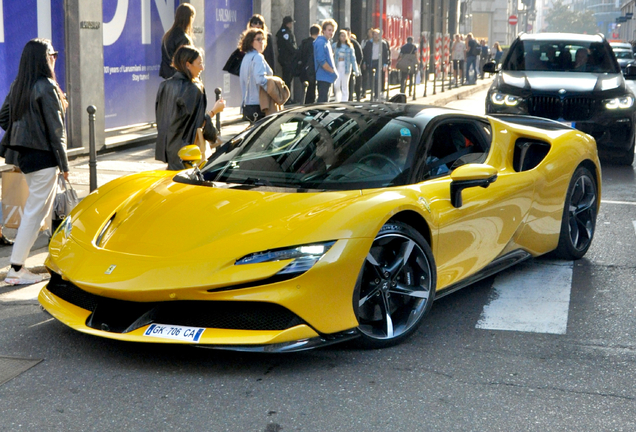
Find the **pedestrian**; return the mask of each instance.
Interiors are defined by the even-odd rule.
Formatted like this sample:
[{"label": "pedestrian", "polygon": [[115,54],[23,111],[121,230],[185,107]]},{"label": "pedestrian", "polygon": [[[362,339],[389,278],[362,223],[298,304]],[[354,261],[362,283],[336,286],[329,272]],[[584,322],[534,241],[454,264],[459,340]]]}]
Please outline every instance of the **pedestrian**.
[{"label": "pedestrian", "polygon": [[496,64],[498,64],[502,61],[501,60],[503,54],[503,51],[499,43],[497,42],[496,41],[493,45],[494,56],[494,60]]},{"label": "pedestrian", "polygon": [[0,127],[6,131],[0,143],[0,157],[5,157],[8,151],[17,151],[17,165],[25,176],[29,192],[10,258],[11,267],[6,275],[5,282],[12,285],[19,285],[37,283],[45,278],[41,275],[32,273],[24,265],[30,251],[37,238],[40,228],[51,212],[56,194],[58,169],[68,181],[69,171],[66,149],[65,114],[68,103],[56,80],[55,69],[57,53],[48,39],[31,39],[24,48],[21,57],[17,77],[13,82],[0,111]]},{"label": "pedestrian", "polygon": [[[466,70],[465,74],[466,78],[466,83],[471,84],[475,84],[477,79],[478,74],[477,67],[477,57],[481,52],[480,46],[474,38],[472,33],[468,33],[466,39]],[[470,80],[470,73],[471,65],[473,70],[474,76],[474,80]]]},{"label": "pedestrian", "polygon": [[369,28],[367,32],[367,37],[363,41],[361,45],[363,53],[361,60],[362,62],[361,67],[362,71],[363,93],[363,97],[366,97],[366,92],[371,89],[372,73],[372,69],[367,67],[367,63],[370,63],[371,60],[365,57],[366,48],[367,44],[373,44],[373,28]]},{"label": "pedestrian", "polygon": [[490,57],[490,50],[487,44],[487,43],[486,39],[481,39],[480,43],[481,47],[480,57],[479,64],[480,78],[484,80],[484,76],[483,67]]},{"label": "pedestrian", "polygon": [[352,34],[350,28],[342,28],[346,31],[350,41],[353,46],[357,65],[360,72],[361,73],[357,75],[351,74],[349,81],[349,101],[353,101],[353,93],[355,92],[357,101],[360,101],[362,96],[362,82],[361,67],[363,56],[362,48],[359,42],[358,42],[355,34]]},{"label": "pedestrian", "polygon": [[338,76],[334,84],[335,97],[337,102],[344,102],[349,100],[349,79],[353,71],[356,76],[361,75],[356,61],[354,48],[350,41],[346,31],[340,30],[338,33],[337,42],[332,43],[332,48]]},{"label": "pedestrian", "polygon": [[301,82],[307,83],[306,91],[304,99],[304,104],[313,104],[316,100],[316,72],[314,64],[314,52],[313,43],[320,34],[321,32],[321,27],[315,24],[310,27],[310,36],[302,41],[299,49],[300,75]]},{"label": "pedestrian", "polygon": [[410,73],[412,78],[415,72],[415,67],[418,61],[417,56],[417,46],[413,42],[413,37],[407,37],[407,43],[402,46],[396,64],[397,68],[400,72],[400,92],[405,94],[406,86],[406,81]]},{"label": "pedestrian", "polygon": [[265,23],[265,20],[263,16],[259,14],[253,14],[248,23],[247,29],[254,28],[262,29],[266,35],[266,41],[265,48],[263,52],[263,56],[271,69],[274,70],[275,66],[275,55],[274,48],[273,37]]},{"label": "pedestrian", "polygon": [[174,56],[173,64],[177,71],[171,78],[162,82],[159,87],[155,103],[157,128],[157,139],[155,155],[155,159],[168,163],[167,170],[183,170],[184,166],[178,155],[178,151],[183,147],[195,143],[197,128],[204,127],[204,137],[207,141],[216,142],[218,133],[213,124],[211,118],[225,108],[226,102],[222,97],[217,101],[210,112],[206,113],[207,99],[200,75],[204,68],[202,51],[192,45],[186,45],[178,48]]},{"label": "pedestrian", "polygon": [[196,12],[194,7],[188,3],[183,3],[175,10],[175,16],[173,25],[164,35],[162,39],[162,50],[161,48],[162,57],[159,74],[162,78],[167,79],[171,77],[176,73],[176,69],[172,66],[172,62],[174,54],[179,47],[183,45],[193,45],[193,24]]},{"label": "pedestrian", "polygon": [[239,48],[245,55],[241,64],[240,77],[240,84],[243,97],[242,102],[242,110],[244,118],[251,122],[254,122],[266,116],[260,105],[260,88],[267,91],[267,76],[273,76],[273,72],[271,68],[267,63],[263,54],[266,44],[266,35],[263,30],[256,28],[251,28],[243,33],[239,42]]},{"label": "pedestrian", "polygon": [[291,16],[285,16],[281,27],[276,35],[278,51],[278,60],[282,68],[282,76],[283,80],[289,89],[292,90],[292,83],[294,76],[294,71],[297,52],[297,44],[292,30],[294,21]]},{"label": "pedestrian", "polygon": [[331,86],[338,77],[338,73],[336,72],[333,52],[331,44],[329,42],[337,28],[337,23],[332,19],[325,19],[322,24],[322,33],[318,36],[314,42],[314,59],[316,71],[316,77],[318,92],[318,98],[317,102],[328,102]]},{"label": "pedestrian", "polygon": [[465,53],[466,47],[459,34],[455,34],[454,39],[452,46],[451,53],[451,57],[453,65],[453,70],[455,81],[457,87],[461,81],[462,85],[464,81],[464,73]]},{"label": "pedestrian", "polygon": [[[385,88],[385,72],[391,62],[389,45],[386,40],[382,39],[379,29],[372,29],[372,41],[366,44],[363,49],[364,67],[370,71],[375,70],[376,76],[371,71],[372,81],[371,88],[373,89],[372,93],[372,97],[378,97],[378,80],[377,74],[381,69],[381,88],[380,92],[383,92]],[[382,56],[382,65],[380,69],[379,61],[380,51]]]}]

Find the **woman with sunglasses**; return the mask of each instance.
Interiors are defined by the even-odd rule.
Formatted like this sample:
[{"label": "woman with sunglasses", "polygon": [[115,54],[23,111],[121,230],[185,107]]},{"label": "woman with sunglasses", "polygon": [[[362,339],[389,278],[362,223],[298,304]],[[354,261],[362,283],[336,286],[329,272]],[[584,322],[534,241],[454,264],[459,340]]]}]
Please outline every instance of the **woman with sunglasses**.
[{"label": "woman with sunglasses", "polygon": [[242,104],[243,116],[252,123],[266,116],[261,109],[260,105],[259,88],[267,89],[267,76],[272,76],[273,72],[263,56],[263,52],[267,44],[266,34],[263,29],[256,28],[251,28],[243,32],[239,42],[238,48],[245,54],[241,64],[240,73],[240,81],[243,98]]},{"label": "woman with sunglasses", "polygon": [[65,113],[68,103],[56,80],[54,69],[57,55],[48,39],[33,39],[27,43],[22,53],[17,76],[0,110],[0,125],[6,132],[0,144],[0,156],[5,157],[8,163],[16,164],[25,175],[29,193],[10,259],[11,267],[4,282],[12,285],[31,284],[44,280],[42,275],[32,273],[24,267],[25,261],[38,235],[39,229],[52,209],[57,188],[57,174],[59,169],[68,181],[68,161],[66,152]]}]

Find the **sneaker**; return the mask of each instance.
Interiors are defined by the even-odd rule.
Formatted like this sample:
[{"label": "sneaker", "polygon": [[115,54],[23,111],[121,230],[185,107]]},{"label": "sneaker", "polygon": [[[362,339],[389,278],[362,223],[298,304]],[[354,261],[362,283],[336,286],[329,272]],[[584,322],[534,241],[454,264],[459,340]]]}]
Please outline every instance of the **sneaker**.
[{"label": "sneaker", "polygon": [[5,283],[12,285],[27,285],[36,283],[40,282],[44,280],[44,276],[39,274],[34,274],[24,267],[20,271],[16,271],[11,267],[5,279]]}]

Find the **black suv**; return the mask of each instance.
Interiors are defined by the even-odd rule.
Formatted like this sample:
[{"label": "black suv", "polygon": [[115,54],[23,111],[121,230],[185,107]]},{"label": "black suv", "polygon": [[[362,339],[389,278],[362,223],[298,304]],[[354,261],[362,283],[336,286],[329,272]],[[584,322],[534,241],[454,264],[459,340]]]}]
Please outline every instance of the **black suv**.
[{"label": "black suv", "polygon": [[[539,34],[522,34],[514,41],[500,67],[491,62],[484,66],[484,72],[497,73],[486,99],[486,113],[523,114],[542,117],[565,123],[594,137],[601,156],[620,164],[631,165],[634,158],[634,142],[636,114],[635,95],[628,87],[610,45],[602,35],[591,35],[560,33],[543,33]],[[630,66],[625,73],[628,79],[636,79],[636,70]]]}]

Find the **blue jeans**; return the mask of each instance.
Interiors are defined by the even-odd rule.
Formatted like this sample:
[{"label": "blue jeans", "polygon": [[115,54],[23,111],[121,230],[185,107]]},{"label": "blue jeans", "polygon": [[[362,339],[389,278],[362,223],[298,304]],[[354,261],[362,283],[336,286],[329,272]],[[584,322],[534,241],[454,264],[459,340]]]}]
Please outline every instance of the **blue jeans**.
[{"label": "blue jeans", "polygon": [[332,83],[327,82],[323,81],[317,81],[318,93],[318,97],[317,101],[318,103],[323,102],[328,102],[329,97],[329,93],[331,88]]},{"label": "blue jeans", "polygon": [[[477,57],[475,56],[468,56],[466,60],[466,69],[465,80],[468,82],[476,82],[478,74],[476,61]],[[470,69],[471,65],[472,65],[474,73],[475,76],[473,81],[470,80]]]}]

